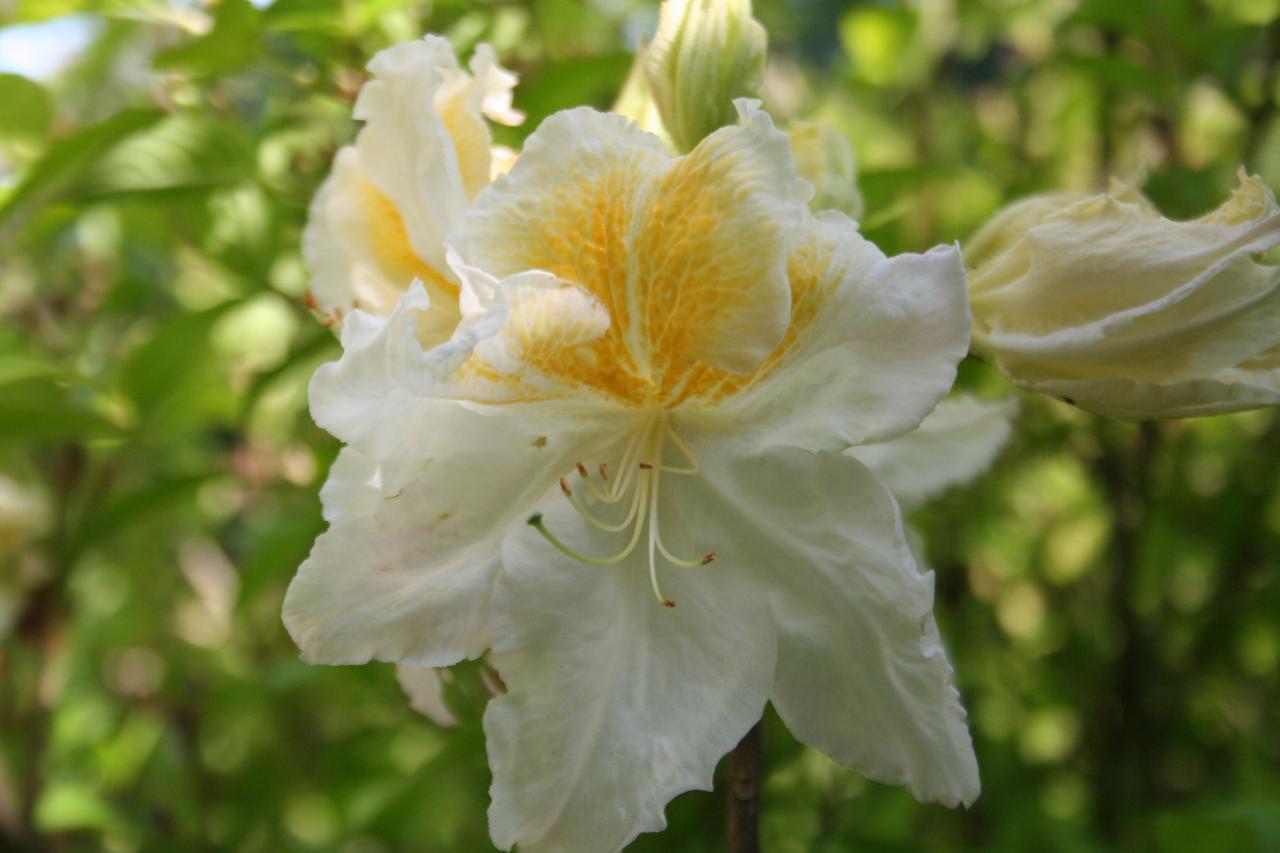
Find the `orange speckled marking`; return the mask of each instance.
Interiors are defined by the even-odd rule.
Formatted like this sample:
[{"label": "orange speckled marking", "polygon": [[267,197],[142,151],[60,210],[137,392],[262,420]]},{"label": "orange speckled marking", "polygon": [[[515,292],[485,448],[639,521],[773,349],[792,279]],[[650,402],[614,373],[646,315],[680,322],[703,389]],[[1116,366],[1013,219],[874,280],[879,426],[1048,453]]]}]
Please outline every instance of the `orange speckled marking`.
[{"label": "orange speckled marking", "polygon": [[437,288],[456,302],[459,291],[458,286],[419,258],[412,248],[403,220],[393,202],[366,180],[362,200],[368,228],[368,239],[375,258],[388,280],[407,284],[415,278],[421,279],[430,291],[435,292]]}]

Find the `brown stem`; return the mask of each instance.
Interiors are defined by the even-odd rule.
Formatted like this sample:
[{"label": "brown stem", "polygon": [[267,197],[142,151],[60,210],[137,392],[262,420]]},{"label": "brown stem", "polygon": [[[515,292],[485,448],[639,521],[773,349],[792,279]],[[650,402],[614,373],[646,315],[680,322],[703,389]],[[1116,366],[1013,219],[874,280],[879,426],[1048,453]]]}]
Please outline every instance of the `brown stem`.
[{"label": "brown stem", "polygon": [[757,722],[743,738],[730,755],[729,775],[728,849],[732,853],[760,853],[759,830],[761,772],[763,747],[761,722]]},{"label": "brown stem", "polygon": [[1123,815],[1149,807],[1154,794],[1150,776],[1154,738],[1159,712],[1147,704],[1148,687],[1161,679],[1135,601],[1141,546],[1153,476],[1153,460],[1161,434],[1155,422],[1144,420],[1133,430],[1126,428],[1103,436],[1103,452],[1097,463],[1098,474],[1115,514],[1110,548],[1111,558],[1110,610],[1122,644],[1106,699],[1107,707],[1095,716],[1099,720],[1097,773],[1102,790],[1098,803],[1098,824],[1104,836],[1115,843],[1134,841],[1121,835],[1142,831],[1136,827],[1124,827]]}]

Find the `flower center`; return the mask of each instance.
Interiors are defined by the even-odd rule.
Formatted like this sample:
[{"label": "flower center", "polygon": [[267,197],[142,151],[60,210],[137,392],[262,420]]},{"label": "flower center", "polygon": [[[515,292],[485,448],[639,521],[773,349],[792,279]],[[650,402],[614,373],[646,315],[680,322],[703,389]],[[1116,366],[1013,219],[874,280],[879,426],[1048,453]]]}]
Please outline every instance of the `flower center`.
[{"label": "flower center", "polygon": [[[657,575],[658,556],[679,567],[692,568],[703,566],[716,559],[714,550],[696,559],[685,559],[674,555],[663,542],[660,529],[659,496],[663,474],[692,477],[700,472],[698,461],[690,448],[675,432],[665,411],[657,411],[629,440],[620,462],[611,477],[609,465],[601,461],[594,473],[582,462],[577,463],[578,475],[585,486],[576,493],[566,477],[560,479],[560,489],[579,515],[594,527],[610,533],[630,532],[626,544],[617,552],[607,557],[593,557],[569,547],[546,527],[541,513],[534,513],[528,520],[554,547],[575,560],[592,565],[612,565],[622,562],[634,551],[647,531],[648,570],[654,595],[663,606],[674,607],[676,603],[662,594]],[[596,515],[600,508],[624,505],[629,507],[620,521],[608,522]],[[683,456],[683,464],[675,466],[664,464],[664,454],[669,444]]]}]

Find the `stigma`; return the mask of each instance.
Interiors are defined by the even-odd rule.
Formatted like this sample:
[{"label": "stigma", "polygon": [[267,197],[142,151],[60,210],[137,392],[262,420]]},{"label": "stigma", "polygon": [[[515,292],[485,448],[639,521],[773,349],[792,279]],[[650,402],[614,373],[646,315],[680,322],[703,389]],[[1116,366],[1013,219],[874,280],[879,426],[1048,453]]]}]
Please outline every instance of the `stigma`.
[{"label": "stigma", "polygon": [[[657,412],[632,434],[617,466],[601,461],[594,472],[582,460],[575,464],[580,486],[577,492],[566,477],[559,480],[560,491],[585,521],[602,531],[625,536],[625,542],[617,552],[601,557],[589,555],[568,546],[546,526],[542,513],[534,513],[527,521],[555,548],[575,560],[589,565],[608,566],[624,562],[644,540],[647,552],[649,579],[654,596],[663,606],[674,607],[676,603],[662,593],[658,578],[659,558],[681,568],[697,568],[713,562],[718,557],[714,550],[692,560],[677,556],[663,543],[660,521],[660,498],[663,475],[697,476],[701,468],[693,452],[674,430],[665,412]],[[627,506],[620,521],[610,522],[598,517],[595,507]],[[672,451],[681,457],[676,464],[668,464],[666,459]]]}]

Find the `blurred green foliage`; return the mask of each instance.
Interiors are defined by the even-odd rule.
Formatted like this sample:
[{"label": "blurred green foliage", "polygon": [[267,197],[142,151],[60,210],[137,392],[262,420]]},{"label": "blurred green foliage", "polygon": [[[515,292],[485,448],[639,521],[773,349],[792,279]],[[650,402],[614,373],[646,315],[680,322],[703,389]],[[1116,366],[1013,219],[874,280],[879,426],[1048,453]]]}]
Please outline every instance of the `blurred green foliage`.
[{"label": "blurred green foliage", "polygon": [[[338,146],[352,137],[351,105],[367,59],[381,47],[431,31],[445,32],[463,54],[484,39],[523,77],[516,99],[531,121],[498,137],[514,145],[548,113],[585,102],[606,108],[628,72],[634,39],[653,31],[656,7],[631,0],[501,2],[393,0],[225,0],[211,7],[161,0],[18,0],[0,5],[3,52],[41,35],[84,43],[66,65],[39,80],[0,73],[0,467],[37,507],[0,539],[0,847],[37,850],[488,850],[482,688],[474,666],[450,688],[462,724],[444,731],[410,711],[387,665],[330,669],[302,665],[278,618],[284,589],[322,525],[316,491],[338,447],[306,414],[306,380],[338,347],[303,304],[307,278],[297,245],[308,202]],[[775,717],[767,718],[764,828],[768,850],[1280,850],[1280,420],[1275,411],[1142,427],[1104,422],[1052,401],[1026,398],[1014,442],[986,478],[919,513],[938,578],[939,613],[973,723],[985,794],[969,812],[916,804],[904,791],[869,783],[795,743]],[[867,203],[864,231],[891,253],[964,238],[1005,201],[1036,190],[1099,188],[1108,174],[1141,184],[1171,216],[1199,213],[1227,194],[1239,163],[1280,185],[1280,0],[920,0],[914,1],[760,0],[772,50],[765,101],[779,117],[822,117],[855,141]],[[635,850],[700,851],[722,847],[722,794],[691,793],[672,803],[668,832],[640,839]],[[960,385],[987,395],[1012,393],[989,365],[966,360]]]}]

